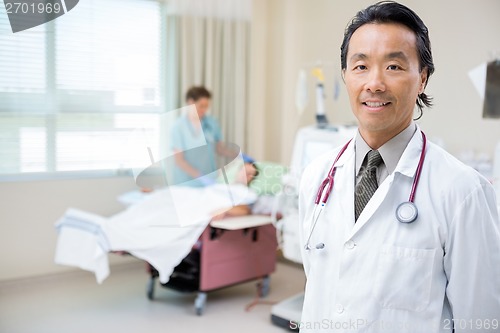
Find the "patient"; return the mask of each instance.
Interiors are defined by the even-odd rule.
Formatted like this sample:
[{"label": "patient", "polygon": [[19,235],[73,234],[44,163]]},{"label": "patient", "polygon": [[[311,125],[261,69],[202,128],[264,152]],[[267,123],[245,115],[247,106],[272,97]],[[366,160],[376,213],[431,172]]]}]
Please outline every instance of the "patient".
[{"label": "patient", "polygon": [[239,216],[251,213],[251,206],[257,199],[257,194],[247,186],[257,176],[257,169],[252,163],[234,164],[231,171],[233,181],[228,184],[227,182],[205,187],[172,186],[152,192],[139,202],[129,207],[125,210],[108,218],[76,209],[68,209],[56,225],[59,231],[58,242],[55,259],[56,263],[75,266],[95,272],[98,282],[102,282],[109,274],[107,252],[124,251],[147,261],[159,271],[160,281],[165,283],[174,269],[189,252],[212,218],[219,219],[230,216]]},{"label": "patient", "polygon": [[[249,185],[258,175],[259,171],[253,160],[251,161],[245,162],[243,168],[241,168],[236,177],[235,182],[237,183]],[[243,205],[237,205],[227,210],[225,208],[223,212],[214,212],[214,215],[212,219],[214,221],[223,219],[227,217],[243,216],[251,214],[252,204],[247,204]]]}]

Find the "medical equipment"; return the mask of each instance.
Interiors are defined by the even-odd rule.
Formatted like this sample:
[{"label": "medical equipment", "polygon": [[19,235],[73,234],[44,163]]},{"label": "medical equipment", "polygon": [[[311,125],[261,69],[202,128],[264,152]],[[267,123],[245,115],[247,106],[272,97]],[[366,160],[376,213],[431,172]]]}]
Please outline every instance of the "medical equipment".
[{"label": "medical equipment", "polygon": [[[309,243],[310,240],[317,222],[333,188],[334,182],[334,177],[336,170],[336,163],[345,151],[351,141],[350,139],[342,148],[339,152],[327,176],[321,184],[317,193],[313,215],[313,222],[312,227],[305,245],[305,250],[310,250],[312,249]],[[396,210],[396,217],[400,223],[411,223],[415,221],[418,215],[418,210],[414,202],[415,193],[417,188],[423,164],[425,159],[426,143],[427,142],[425,134],[421,131],[423,142],[420,157],[408,201],[399,204]],[[317,249],[324,249],[325,247],[324,243],[319,243],[314,247]]]},{"label": "medical equipment", "polygon": [[323,72],[321,67],[315,67],[312,71],[312,75],[317,78],[316,91],[316,120],[318,128],[326,128],[328,125],[328,121],[325,113],[324,102],[324,77]]},{"label": "medical equipment", "polygon": [[306,108],[308,103],[308,96],[307,89],[308,91],[307,80],[307,75],[306,71],[303,69],[299,71],[296,86],[295,101],[295,105],[300,116],[301,115],[302,115]]},{"label": "medical equipment", "polygon": [[278,228],[280,232],[280,246],[286,258],[295,262],[301,263],[301,246],[298,240],[298,193],[299,181],[306,166],[317,157],[339,146],[354,136],[357,130],[356,126],[331,126],[321,129],[314,126],[308,126],[299,130],[296,136],[293,151],[290,172],[283,177],[283,194],[279,200],[285,202],[281,209],[283,217],[280,221]]},{"label": "medical equipment", "polygon": [[421,174],[421,170],[425,159],[426,144],[427,142],[425,134],[422,131],[421,133],[423,141],[421,154],[412,186],[409,199],[407,202],[404,202],[399,205],[396,210],[396,216],[398,220],[402,223],[411,223],[415,221],[418,215],[418,209],[414,203],[414,199],[416,190],[419,180]]}]

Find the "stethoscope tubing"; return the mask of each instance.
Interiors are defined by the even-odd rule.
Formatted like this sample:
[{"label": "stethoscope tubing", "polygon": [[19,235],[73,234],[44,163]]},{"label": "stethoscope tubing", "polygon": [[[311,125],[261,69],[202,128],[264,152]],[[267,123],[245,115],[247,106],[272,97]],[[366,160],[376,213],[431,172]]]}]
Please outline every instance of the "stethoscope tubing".
[{"label": "stethoscope tubing", "polygon": [[[322,201],[323,206],[325,205],[333,188],[334,182],[334,178],[336,171],[336,164],[339,159],[343,154],[352,140],[351,138],[341,149],[338,154],[331,167],[327,176],[323,181],[318,191],[315,201],[315,205],[318,205]],[[324,191],[325,187],[327,187],[326,193]]]},{"label": "stethoscope tubing", "polygon": [[[337,162],[346,150],[352,139],[350,139],[341,149],[335,159],[328,173],[327,177],[322,182],[319,188],[314,202],[315,206],[313,212],[313,225],[309,234],[305,248],[306,250],[310,250],[310,240],[315,228],[320,215],[324,208],[333,189],[334,182],[334,178],[336,171],[336,164]],[[409,203],[415,208],[415,216],[409,220],[405,221],[401,220],[398,216],[398,220],[401,222],[409,223],[413,222],[418,214],[418,210],[414,204],[415,195],[425,158],[426,146],[427,140],[425,134],[421,131],[423,143],[422,144],[422,149],[413,182],[408,202],[405,202],[398,206],[396,214],[397,216],[401,205]],[[325,245],[321,242],[322,246],[316,248],[323,249]],[[319,212],[317,209],[319,206]]]},{"label": "stethoscope tubing", "polygon": [[419,181],[423,164],[424,164],[426,147],[427,139],[424,133],[424,132],[421,131],[422,138],[423,140],[422,147],[422,151],[420,155],[419,163],[418,163],[415,177],[413,182],[411,191],[410,193],[409,202],[414,203],[414,199],[416,191]]}]

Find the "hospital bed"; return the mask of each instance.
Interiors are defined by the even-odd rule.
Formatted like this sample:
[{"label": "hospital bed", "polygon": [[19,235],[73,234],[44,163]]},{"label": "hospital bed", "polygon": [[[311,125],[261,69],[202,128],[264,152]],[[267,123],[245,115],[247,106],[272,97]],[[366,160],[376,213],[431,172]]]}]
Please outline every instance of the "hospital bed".
[{"label": "hospital bed", "polygon": [[[210,189],[176,188],[171,187],[163,191],[156,191],[145,198],[138,197],[142,205],[132,205],[124,211],[108,218],[70,208],[56,225],[59,231],[58,243],[56,251],[56,263],[74,266],[94,272],[99,284],[109,275],[108,252],[126,252],[149,263],[157,269],[150,269],[150,276],[146,295],[152,300],[157,279],[167,287],[175,287],[174,279],[168,284],[169,277],[180,275],[174,270],[182,268],[183,260],[189,257],[194,244],[202,244],[198,248],[199,257],[198,278],[186,291],[195,291],[199,293],[195,301],[196,314],[201,315],[206,307],[207,292],[251,280],[262,279],[259,286],[259,295],[264,296],[269,292],[269,276],[275,269],[276,252],[277,248],[276,233],[270,217],[259,215],[259,211],[253,210],[256,215],[225,219],[208,224],[207,213],[212,213],[217,207],[207,205],[205,201],[216,200],[218,207],[230,207],[227,195],[218,199],[216,193],[191,193],[191,191],[206,191]],[[166,222],[164,217],[174,215],[173,209],[183,208],[182,204],[187,206],[182,211],[190,218],[197,222],[187,226],[179,219],[175,222]],[[230,203],[250,195],[247,187],[238,187],[233,184],[231,188]],[[260,206],[261,213],[267,205],[258,200],[253,206]],[[202,202],[193,204],[193,198],[203,198]],[[262,195],[259,199],[273,200],[271,196]],[[201,222],[200,218],[204,214],[206,222]],[[220,189],[226,191],[226,186],[221,184]],[[178,198],[182,199],[174,202]]]},{"label": "hospital bed", "polygon": [[[275,206],[275,194],[280,186],[282,175],[286,172],[286,168],[278,164],[269,162],[255,162],[261,173],[250,186],[259,196],[252,206],[252,215],[228,218],[211,222],[204,230],[196,244],[191,251],[174,269],[167,283],[160,282],[161,286],[181,292],[198,293],[194,303],[196,312],[199,316],[204,312],[206,305],[207,293],[218,289],[253,280],[259,280],[257,291],[259,297],[265,297],[269,293],[270,275],[275,270],[277,243],[275,227],[272,223],[277,212],[272,210]],[[152,265],[147,265],[150,276],[146,289],[146,295],[150,300],[154,299],[155,288],[157,284],[158,272]],[[137,200],[144,194],[133,191],[118,197],[121,203],[128,205]]]},{"label": "hospital bed", "polygon": [[[213,222],[203,231],[198,243],[184,260],[174,270],[168,282],[160,285],[181,292],[197,292],[197,296],[194,302],[196,314],[201,315],[206,307],[207,293],[218,289],[253,280],[260,280],[257,290],[259,297],[265,297],[269,293],[270,275],[275,269],[277,244],[276,237],[276,232],[269,216],[261,215],[252,215],[248,216],[235,217]],[[149,265],[150,279],[147,285],[147,297],[152,300],[154,296],[154,291],[158,274],[153,267]]]}]

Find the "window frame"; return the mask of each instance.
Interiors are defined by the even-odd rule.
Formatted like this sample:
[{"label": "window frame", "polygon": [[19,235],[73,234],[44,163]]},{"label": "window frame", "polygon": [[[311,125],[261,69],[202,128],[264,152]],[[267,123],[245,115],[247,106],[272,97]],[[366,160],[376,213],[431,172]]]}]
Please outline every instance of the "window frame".
[{"label": "window frame", "polygon": [[[56,83],[57,70],[56,65],[56,21],[45,22],[45,55],[46,59],[45,66],[46,95],[49,95],[47,106],[53,112],[31,112],[27,113],[3,112],[5,116],[27,115],[32,114],[44,119],[46,132],[45,145],[45,163],[47,171],[33,172],[26,172],[20,171],[9,173],[0,173],[0,182],[13,182],[82,179],[110,178],[121,177],[131,177],[134,173],[132,168],[93,169],[69,171],[56,171],[57,152],[56,145],[58,131],[56,115],[68,113],[81,114],[83,113],[59,110],[56,101],[57,90]],[[167,4],[161,0],[138,0],[158,3],[159,9],[159,24],[160,28],[158,49],[159,63],[159,107],[141,106],[141,114],[156,114],[160,115],[167,110],[166,80],[168,80],[166,70],[168,66],[167,51],[167,27],[166,10]],[[118,106],[113,110],[94,113],[113,114],[138,114],[137,107],[129,106]],[[159,148],[164,151],[167,146],[166,137],[164,126],[160,126],[159,139],[160,139]],[[85,115],[93,112],[86,112]]]}]

